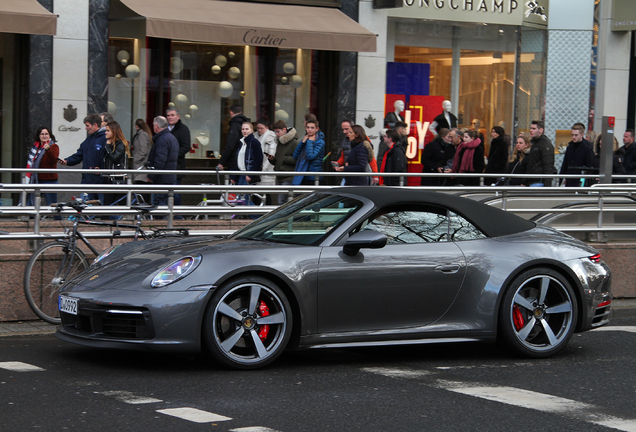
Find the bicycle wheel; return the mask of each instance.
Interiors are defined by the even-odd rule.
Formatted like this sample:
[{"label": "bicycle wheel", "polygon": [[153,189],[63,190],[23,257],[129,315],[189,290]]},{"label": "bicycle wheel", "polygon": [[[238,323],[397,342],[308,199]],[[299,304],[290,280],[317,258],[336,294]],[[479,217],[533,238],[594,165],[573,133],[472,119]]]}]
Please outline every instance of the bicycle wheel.
[{"label": "bicycle wheel", "polygon": [[43,320],[53,324],[60,324],[58,305],[58,292],[64,282],[71,279],[88,268],[90,264],[82,251],[76,248],[72,257],[68,242],[62,241],[56,241],[43,244],[30,258],[26,267],[24,279],[24,290],[27,302],[35,314]]}]

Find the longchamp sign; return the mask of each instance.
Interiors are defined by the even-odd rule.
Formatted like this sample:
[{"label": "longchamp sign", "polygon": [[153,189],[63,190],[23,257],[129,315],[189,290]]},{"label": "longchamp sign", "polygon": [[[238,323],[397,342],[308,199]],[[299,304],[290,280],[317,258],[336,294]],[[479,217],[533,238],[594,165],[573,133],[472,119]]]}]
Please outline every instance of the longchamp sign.
[{"label": "longchamp sign", "polygon": [[547,26],[548,10],[548,0],[432,0],[403,0],[404,4],[402,8],[388,9],[389,17],[414,18],[434,20],[470,22],[481,22],[491,24],[514,25],[520,26],[524,24]]},{"label": "longchamp sign", "polygon": [[612,8],[611,31],[627,31],[636,30],[636,8],[633,0],[614,0],[613,3]]}]

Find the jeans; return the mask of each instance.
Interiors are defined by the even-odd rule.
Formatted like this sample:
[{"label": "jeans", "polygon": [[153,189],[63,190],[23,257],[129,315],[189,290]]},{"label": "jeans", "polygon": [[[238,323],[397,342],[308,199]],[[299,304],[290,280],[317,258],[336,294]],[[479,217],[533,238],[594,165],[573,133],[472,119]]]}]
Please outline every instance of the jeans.
[{"label": "jeans", "polygon": [[[57,193],[49,192],[45,193],[42,193],[47,205],[51,206],[50,205],[57,202]],[[58,180],[39,180],[38,183],[41,184],[58,184]],[[34,205],[33,194],[28,194],[26,204],[28,206]],[[53,217],[56,220],[62,220],[61,216],[57,215]]]},{"label": "jeans", "polygon": [[[278,195],[278,204],[281,205],[285,204],[288,200],[289,198],[289,194],[287,193],[282,193]],[[283,181],[278,180],[278,184],[288,186],[292,185],[293,179],[293,178],[294,177],[286,179],[282,180]]]}]

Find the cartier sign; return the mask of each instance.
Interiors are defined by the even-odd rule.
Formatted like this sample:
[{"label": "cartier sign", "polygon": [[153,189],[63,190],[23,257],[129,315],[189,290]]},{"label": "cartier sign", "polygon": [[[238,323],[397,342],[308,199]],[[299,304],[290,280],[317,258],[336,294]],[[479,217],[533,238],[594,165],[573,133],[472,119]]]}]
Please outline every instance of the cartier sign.
[{"label": "cartier sign", "polygon": [[251,29],[246,31],[243,37],[243,42],[248,45],[280,46],[287,39],[278,37],[267,32],[259,32],[255,29]]}]

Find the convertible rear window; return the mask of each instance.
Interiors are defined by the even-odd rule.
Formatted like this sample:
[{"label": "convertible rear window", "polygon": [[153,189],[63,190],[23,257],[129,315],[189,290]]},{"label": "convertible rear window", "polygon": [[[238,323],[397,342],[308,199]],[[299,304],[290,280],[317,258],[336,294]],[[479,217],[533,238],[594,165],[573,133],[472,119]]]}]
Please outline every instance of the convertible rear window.
[{"label": "convertible rear window", "polygon": [[311,194],[286,205],[252,223],[236,233],[232,238],[239,239],[245,239],[264,240],[291,244],[308,245],[318,244],[328,233],[339,225],[364,204],[360,201],[352,198],[335,195]]}]

